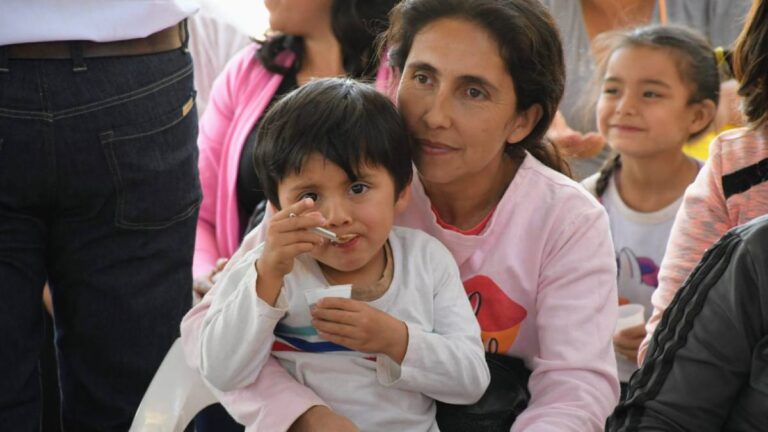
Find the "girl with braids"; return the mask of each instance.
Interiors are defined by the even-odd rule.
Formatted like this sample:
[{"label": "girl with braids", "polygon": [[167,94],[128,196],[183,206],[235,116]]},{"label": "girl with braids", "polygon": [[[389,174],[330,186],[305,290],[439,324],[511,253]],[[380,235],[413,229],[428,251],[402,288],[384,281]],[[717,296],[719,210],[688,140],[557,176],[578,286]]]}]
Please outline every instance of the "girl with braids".
[{"label": "girl with braids", "polygon": [[754,2],[742,32],[737,40],[733,53],[735,79],[740,83],[739,94],[743,99],[742,110],[749,123],[748,127],[725,132],[713,141],[710,147],[710,157],[696,180],[687,190],[681,207],[671,231],[667,252],[659,273],[659,286],[652,296],[654,311],[646,327],[647,335],[640,349],[639,358],[641,362],[659,320],[674,296],[708,248],[731,228],[742,224],[768,212],[768,0],[759,0]]},{"label": "girl with braids", "polygon": [[[713,51],[702,35],[686,28],[674,26],[651,26],[611,35],[609,53],[601,69],[601,90],[596,110],[599,130],[616,153],[598,173],[582,183],[600,199],[609,215],[618,264],[618,283],[619,303],[635,303],[644,305],[649,315],[651,309],[650,297],[657,284],[656,277],[672,225],[686,187],[695,179],[701,163],[683,154],[683,146],[688,140],[707,129],[715,114],[719,89],[718,69]],[[645,334],[643,324],[620,331],[613,337],[622,389],[637,366],[637,350]]]}]

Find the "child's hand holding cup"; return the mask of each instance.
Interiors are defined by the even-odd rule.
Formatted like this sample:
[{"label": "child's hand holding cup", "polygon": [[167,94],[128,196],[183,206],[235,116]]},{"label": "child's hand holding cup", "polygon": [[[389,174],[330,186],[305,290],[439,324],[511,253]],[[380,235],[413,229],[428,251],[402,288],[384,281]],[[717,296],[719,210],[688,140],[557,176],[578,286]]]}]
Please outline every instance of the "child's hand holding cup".
[{"label": "child's hand holding cup", "polygon": [[631,303],[619,306],[618,311],[618,318],[613,339],[615,351],[631,361],[637,361],[637,353],[640,345],[646,334],[645,327],[645,308],[642,304]]}]

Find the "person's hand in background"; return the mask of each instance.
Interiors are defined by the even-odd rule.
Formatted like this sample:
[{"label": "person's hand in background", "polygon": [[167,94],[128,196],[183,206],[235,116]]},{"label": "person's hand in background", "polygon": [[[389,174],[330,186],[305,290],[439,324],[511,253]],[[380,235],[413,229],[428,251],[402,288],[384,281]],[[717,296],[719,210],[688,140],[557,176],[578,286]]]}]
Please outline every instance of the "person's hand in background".
[{"label": "person's hand in background", "polygon": [[589,158],[599,154],[605,144],[605,140],[603,136],[596,132],[591,132],[584,134],[569,127],[563,115],[558,111],[547,133],[547,136],[559,150],[562,155],[568,158]]},{"label": "person's hand in background", "polygon": [[224,268],[228,262],[228,258],[222,258],[217,259],[214,269],[205,276],[194,278],[193,283],[193,295],[195,304],[199,302],[207,293],[215,283],[218,275]]}]

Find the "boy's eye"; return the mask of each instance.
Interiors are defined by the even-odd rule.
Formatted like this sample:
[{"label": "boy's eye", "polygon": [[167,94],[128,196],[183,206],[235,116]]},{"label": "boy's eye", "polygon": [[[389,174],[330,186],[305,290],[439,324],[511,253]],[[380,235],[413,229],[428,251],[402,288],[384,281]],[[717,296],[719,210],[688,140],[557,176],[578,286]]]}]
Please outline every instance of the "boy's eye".
[{"label": "boy's eye", "polygon": [[643,97],[650,98],[657,98],[661,96],[660,94],[654,91],[647,91],[643,92]]},{"label": "boy's eye", "polygon": [[306,198],[309,198],[316,202],[318,198],[318,197],[317,193],[311,192],[305,192],[300,195],[298,201],[300,201]]},{"label": "boy's eye", "polygon": [[367,191],[370,188],[366,185],[361,183],[356,183],[352,185],[351,185],[349,189],[352,194],[356,195],[361,194]]},{"label": "boy's eye", "polygon": [[603,89],[603,93],[606,94],[613,95],[618,93],[618,89],[613,87],[606,87]]}]

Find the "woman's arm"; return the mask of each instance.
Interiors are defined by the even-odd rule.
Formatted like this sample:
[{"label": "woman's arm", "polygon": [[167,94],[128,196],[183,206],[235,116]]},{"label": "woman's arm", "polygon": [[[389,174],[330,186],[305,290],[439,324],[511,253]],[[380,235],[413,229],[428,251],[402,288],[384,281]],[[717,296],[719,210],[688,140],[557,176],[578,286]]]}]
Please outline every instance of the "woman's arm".
[{"label": "woman's arm", "polygon": [[536,322],[539,338],[539,355],[529,361],[532,372],[529,381],[531,399],[527,408],[517,419],[511,431],[570,431],[575,432],[602,431],[605,420],[615,406],[619,398],[617,373],[612,341],[617,315],[616,263],[607,217],[603,209],[595,204],[586,210],[568,213],[578,215],[564,220],[556,232],[541,233],[550,237],[541,266],[536,305]]},{"label": "woman's arm", "polygon": [[712,246],[719,238],[734,225],[729,216],[720,180],[722,174],[721,145],[718,137],[711,145],[709,159],[696,178],[686,191],[671,231],[664,258],[659,271],[659,284],[652,296],[651,300],[654,307],[653,313],[646,326],[647,335],[638,352],[638,362],[642,365],[648,345],[659,320],[680,287],[708,248]]},{"label": "woman's arm", "polygon": [[216,261],[223,256],[218,247],[216,236],[216,208],[218,200],[217,192],[219,187],[220,171],[226,139],[233,125],[236,102],[234,98],[237,93],[239,78],[242,71],[243,56],[247,54],[248,59],[252,59],[253,49],[248,49],[233,59],[215,81],[212,88],[208,107],[200,120],[198,140],[199,155],[198,166],[203,197],[198,218],[193,266],[193,276],[197,278],[206,276],[214,269]]}]

